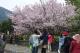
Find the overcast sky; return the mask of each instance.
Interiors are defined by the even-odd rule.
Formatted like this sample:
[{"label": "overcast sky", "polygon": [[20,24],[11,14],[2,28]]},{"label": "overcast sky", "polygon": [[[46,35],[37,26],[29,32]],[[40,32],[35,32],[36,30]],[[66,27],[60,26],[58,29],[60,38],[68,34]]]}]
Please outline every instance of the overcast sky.
[{"label": "overcast sky", "polygon": [[[22,6],[28,5],[32,5],[36,3],[39,3],[39,0],[0,0],[0,7],[3,7],[10,10],[13,10],[15,6],[24,7]],[[66,2],[63,0],[57,0],[57,2],[62,3]]]}]

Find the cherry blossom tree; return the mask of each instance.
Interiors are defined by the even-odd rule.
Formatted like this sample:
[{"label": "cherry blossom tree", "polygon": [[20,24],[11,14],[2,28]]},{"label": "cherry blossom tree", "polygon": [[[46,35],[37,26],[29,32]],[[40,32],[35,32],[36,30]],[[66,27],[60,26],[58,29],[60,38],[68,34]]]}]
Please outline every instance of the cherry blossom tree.
[{"label": "cherry blossom tree", "polygon": [[38,4],[31,6],[26,5],[23,9],[21,9],[17,7],[15,9],[13,12],[13,13],[14,14],[9,17],[13,20],[11,21],[16,25],[12,26],[14,27],[14,31],[18,31],[23,33],[34,30],[35,29],[43,29],[47,27],[50,27],[55,28],[56,25],[65,27],[69,26],[67,24],[68,19],[72,16],[75,15],[75,10],[74,12],[75,8],[75,7],[71,5],[67,5],[63,6],[63,5],[58,3],[54,0],[50,0],[44,4],[44,2],[43,4],[41,0],[40,0],[41,2],[41,4]]}]

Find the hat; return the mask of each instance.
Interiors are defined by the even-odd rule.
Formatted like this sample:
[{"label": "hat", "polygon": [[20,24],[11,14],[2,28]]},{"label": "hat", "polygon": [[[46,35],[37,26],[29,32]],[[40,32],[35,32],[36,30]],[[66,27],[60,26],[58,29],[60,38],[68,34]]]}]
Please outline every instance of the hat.
[{"label": "hat", "polygon": [[70,34],[66,31],[62,32],[62,34],[66,35]]},{"label": "hat", "polygon": [[72,38],[75,40],[79,41],[80,39],[80,35],[79,34],[75,34]]}]

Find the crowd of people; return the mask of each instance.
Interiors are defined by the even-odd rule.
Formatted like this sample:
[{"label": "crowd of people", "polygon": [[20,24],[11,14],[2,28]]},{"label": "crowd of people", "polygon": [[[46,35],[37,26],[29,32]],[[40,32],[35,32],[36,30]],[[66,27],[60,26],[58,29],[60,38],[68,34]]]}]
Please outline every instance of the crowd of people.
[{"label": "crowd of people", "polygon": [[[43,30],[43,32],[38,31],[40,30],[35,30],[32,35],[31,35],[29,39],[29,43],[31,50],[32,53],[38,53],[38,49],[40,48],[41,49],[41,53],[47,53],[48,50],[48,53],[55,51],[54,50],[54,48],[52,48],[56,45],[54,45],[56,38],[55,40],[55,35],[45,30]],[[60,53],[80,53],[80,34],[79,33],[74,35],[71,37],[69,36],[69,32],[65,31],[64,31],[61,33],[60,34],[58,38],[58,43],[56,44],[58,44],[57,48],[58,46],[57,52]],[[4,52],[4,48],[6,43],[6,37],[4,33],[0,33],[0,53],[3,53]],[[11,36],[10,39],[10,43],[14,42],[12,40],[15,40],[16,44],[18,41],[16,40],[17,38],[16,37],[18,36],[13,37],[15,36]],[[16,39],[14,39],[14,38],[15,38]]]},{"label": "crowd of people", "polygon": [[[36,30],[34,31],[34,33],[31,35],[30,39],[29,39],[30,45],[31,45],[31,51],[32,51],[32,53],[38,53],[38,48],[41,48],[41,53],[46,53],[47,50],[49,53],[53,51],[53,49],[52,46],[53,44],[51,44],[55,42],[55,38],[54,38],[55,36],[53,34],[46,31],[43,31],[43,33],[40,32],[41,32]],[[58,46],[58,50],[57,51],[58,53],[80,53],[80,34],[76,34],[72,37],[69,36],[69,32],[65,31],[61,33],[61,35],[59,36],[59,44],[58,44],[59,46]],[[39,47],[40,45],[41,47]],[[55,45],[54,45],[55,46]]]}]

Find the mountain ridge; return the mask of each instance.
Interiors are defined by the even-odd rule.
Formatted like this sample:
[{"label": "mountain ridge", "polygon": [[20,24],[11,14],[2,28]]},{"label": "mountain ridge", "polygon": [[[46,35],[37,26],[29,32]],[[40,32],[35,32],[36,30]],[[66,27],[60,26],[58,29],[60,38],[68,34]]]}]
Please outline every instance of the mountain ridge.
[{"label": "mountain ridge", "polygon": [[9,10],[3,7],[0,7],[0,22],[7,20],[8,20],[10,14],[12,14],[12,11]]}]

